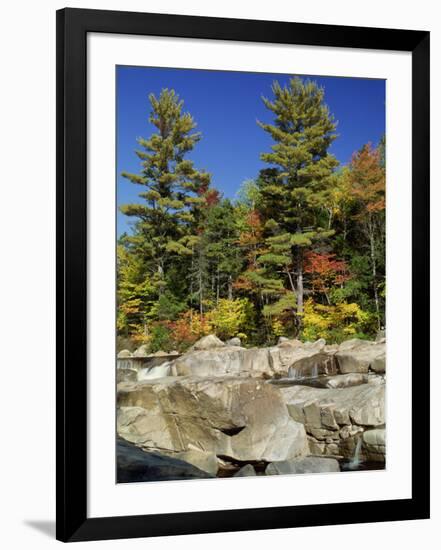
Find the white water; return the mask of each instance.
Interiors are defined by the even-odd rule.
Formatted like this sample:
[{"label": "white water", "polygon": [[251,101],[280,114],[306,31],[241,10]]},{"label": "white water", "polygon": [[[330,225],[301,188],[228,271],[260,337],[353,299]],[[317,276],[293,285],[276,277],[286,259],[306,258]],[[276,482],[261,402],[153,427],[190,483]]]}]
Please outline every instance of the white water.
[{"label": "white water", "polygon": [[289,368],[288,373],[288,378],[291,378],[295,380],[300,380],[310,378],[317,378],[318,376],[318,364],[314,364],[309,375],[305,375],[300,369],[296,369],[292,367]]},{"label": "white water", "polygon": [[143,368],[138,371],[138,381],[150,380],[164,377],[169,376],[170,372],[170,368],[171,362],[166,362],[158,366]]},{"label": "white water", "polygon": [[348,468],[351,469],[357,469],[360,465],[361,463],[360,454],[362,443],[362,437],[360,436],[357,441],[356,447],[355,448],[354,455],[350,462],[349,461]]},{"label": "white water", "polygon": [[133,369],[135,368],[133,363],[134,363],[132,359],[131,358],[127,358],[121,359],[123,358],[118,358],[117,361],[118,368],[127,369]]},{"label": "white water", "polygon": [[294,368],[290,367],[288,371],[288,378],[291,378],[295,380],[299,380],[303,378],[303,377],[300,372],[300,371]]}]

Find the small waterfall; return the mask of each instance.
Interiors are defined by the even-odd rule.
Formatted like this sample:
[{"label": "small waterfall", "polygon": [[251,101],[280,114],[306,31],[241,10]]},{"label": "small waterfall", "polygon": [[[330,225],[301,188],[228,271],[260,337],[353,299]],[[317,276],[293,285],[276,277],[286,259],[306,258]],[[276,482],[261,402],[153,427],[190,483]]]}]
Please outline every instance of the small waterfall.
[{"label": "small waterfall", "polygon": [[319,374],[319,367],[317,363],[315,363],[310,370],[305,372],[305,369],[290,367],[288,371],[288,377],[297,381],[302,380],[314,378],[318,378]]},{"label": "small waterfall", "polygon": [[150,380],[164,377],[169,376],[171,363],[169,362],[165,362],[159,366],[143,368],[139,370],[138,375],[138,381]]},{"label": "small waterfall", "polygon": [[360,454],[362,443],[362,436],[358,437],[353,457],[349,463],[348,465],[348,469],[354,470],[359,468],[360,465],[362,461],[361,462]]},{"label": "small waterfall", "polygon": [[288,378],[291,378],[295,380],[301,380],[303,377],[300,370],[290,367],[288,370]]},{"label": "small waterfall", "polygon": [[118,358],[117,360],[117,364],[118,368],[127,369],[132,369],[134,368],[133,361],[131,358]]}]

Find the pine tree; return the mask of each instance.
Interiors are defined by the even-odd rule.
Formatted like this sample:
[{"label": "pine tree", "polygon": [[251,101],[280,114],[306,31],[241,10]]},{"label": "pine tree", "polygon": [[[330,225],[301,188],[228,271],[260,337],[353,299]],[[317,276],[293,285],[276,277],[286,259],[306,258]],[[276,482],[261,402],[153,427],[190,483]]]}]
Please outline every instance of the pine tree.
[{"label": "pine tree", "polygon": [[205,227],[204,235],[207,257],[210,263],[211,288],[214,300],[218,303],[220,298],[233,299],[233,282],[239,274],[243,266],[243,259],[237,246],[237,242],[239,237],[239,233],[236,221],[235,209],[229,200],[225,199],[209,209]]},{"label": "pine tree", "polygon": [[173,90],[163,89],[158,98],[153,94],[149,95],[151,110],[149,121],[158,130],[147,139],[139,138],[140,150],[135,151],[141,162],[141,174],[122,173],[131,182],[145,188],[139,195],[143,202],[121,206],[122,213],[137,219],[131,244],[149,263],[152,277],[156,282],[160,294],[165,286],[165,273],[173,255],[192,256],[194,244],[192,234],[194,225],[198,223],[201,207],[205,202],[204,194],[208,191],[210,176],[207,172],[195,170],[193,162],[184,157],[195,147],[201,137],[200,133],[194,131],[196,124],[191,115],[183,112],[183,102]]},{"label": "pine tree", "polygon": [[261,159],[273,167],[262,171],[258,180],[260,188],[261,211],[270,234],[267,238],[268,252],[259,259],[273,275],[268,279],[271,287],[275,287],[275,277],[283,280],[283,288],[292,294],[288,299],[283,292],[274,308],[281,308],[286,301],[292,306],[295,298],[297,333],[301,332],[304,296],[303,269],[305,247],[310,247],[314,241],[333,235],[322,219],[324,210],[323,197],[330,184],[330,178],[339,161],[327,151],[335,137],[336,124],[324,101],[324,90],[311,81],[292,78],[287,86],[282,87],[277,81],[272,86],[273,100],[263,98],[264,104],[274,115],[274,124],[259,122],[260,126],[269,133],[275,142],[271,152],[262,154]]}]

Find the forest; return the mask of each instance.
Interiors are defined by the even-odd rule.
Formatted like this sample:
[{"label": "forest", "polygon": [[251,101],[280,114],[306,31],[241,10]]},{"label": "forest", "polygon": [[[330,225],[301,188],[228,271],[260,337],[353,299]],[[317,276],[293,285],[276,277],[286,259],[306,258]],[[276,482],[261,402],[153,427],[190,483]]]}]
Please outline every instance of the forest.
[{"label": "forest", "polygon": [[189,156],[203,138],[192,115],[184,110],[184,102],[174,89],[163,89],[159,95],[149,94],[149,121],[156,129],[148,138],[138,138],[139,173],[123,173],[139,190],[139,202],[121,205],[121,211],[133,220],[130,230],[119,237],[117,244],[117,348],[131,350],[145,343],[150,352],[184,351],[204,335],[215,334],[224,341],[237,336],[245,347],[272,345],[282,336],[308,341],[324,338],[331,344],[350,338],[372,339],[385,323],[385,136],[377,144],[367,143],[353,154],[347,165],[341,165],[329,149],[337,136],[337,123],[325,100],[325,91],[312,80],[293,77],[286,86],[274,81],[269,96],[262,99],[271,116],[271,123],[257,122],[261,131],[270,134],[273,144],[268,151],[255,151],[265,165],[254,178],[240,183],[235,200],[224,197],[206,167],[195,166]]}]

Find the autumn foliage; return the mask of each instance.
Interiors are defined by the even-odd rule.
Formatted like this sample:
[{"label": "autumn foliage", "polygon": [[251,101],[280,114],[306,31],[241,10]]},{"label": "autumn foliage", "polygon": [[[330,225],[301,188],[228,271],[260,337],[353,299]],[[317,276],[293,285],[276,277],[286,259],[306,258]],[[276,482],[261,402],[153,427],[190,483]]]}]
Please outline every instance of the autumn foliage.
[{"label": "autumn foliage", "polygon": [[130,231],[119,238],[117,253],[117,328],[119,338],[136,346],[145,342],[151,351],[185,351],[201,337],[214,332],[223,340],[239,335],[245,345],[272,345],[280,335],[307,340],[322,338],[336,342],[351,336],[372,338],[385,322],[385,242],[386,174],[384,137],[377,146],[367,143],[343,167],[331,152],[331,145],[337,138],[337,123],[325,102],[325,90],[313,81],[294,77],[282,85],[276,81],[263,101],[269,116],[257,124],[272,140],[266,151],[255,151],[265,167],[242,184],[235,198],[225,198],[212,182],[212,175],[204,168],[198,169],[188,156],[202,138],[195,120],[183,110],[183,102],[174,90],[163,89],[158,97],[150,95],[150,121],[153,132],[148,139],[139,138],[136,153],[142,163],[139,174],[122,174],[141,189],[138,202],[120,206],[121,211],[133,220]]}]

